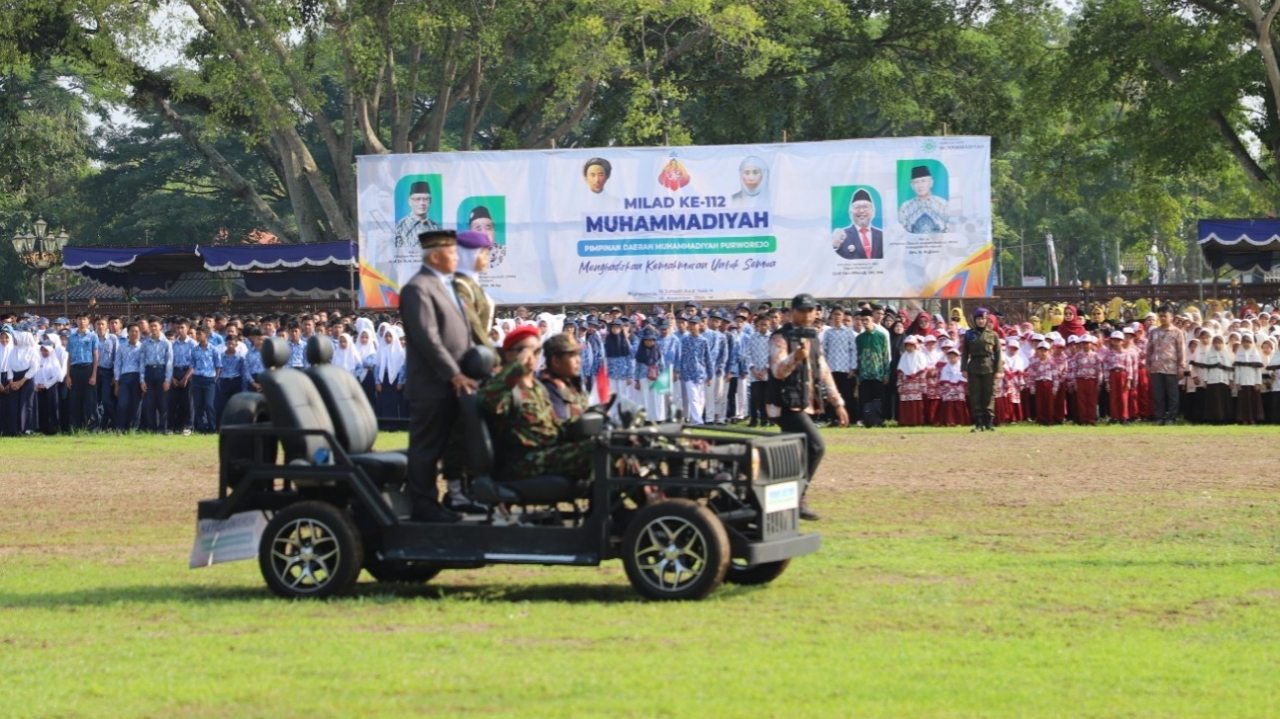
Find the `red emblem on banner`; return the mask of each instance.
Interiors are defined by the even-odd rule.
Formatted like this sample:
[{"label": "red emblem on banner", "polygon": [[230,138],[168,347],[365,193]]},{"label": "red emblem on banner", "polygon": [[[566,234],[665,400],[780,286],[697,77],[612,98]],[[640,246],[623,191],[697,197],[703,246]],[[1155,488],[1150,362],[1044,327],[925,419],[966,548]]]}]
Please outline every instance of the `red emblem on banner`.
[{"label": "red emblem on banner", "polygon": [[686,168],[674,157],[669,160],[660,173],[658,177],[658,183],[674,192],[679,190],[688,184],[691,178]]}]

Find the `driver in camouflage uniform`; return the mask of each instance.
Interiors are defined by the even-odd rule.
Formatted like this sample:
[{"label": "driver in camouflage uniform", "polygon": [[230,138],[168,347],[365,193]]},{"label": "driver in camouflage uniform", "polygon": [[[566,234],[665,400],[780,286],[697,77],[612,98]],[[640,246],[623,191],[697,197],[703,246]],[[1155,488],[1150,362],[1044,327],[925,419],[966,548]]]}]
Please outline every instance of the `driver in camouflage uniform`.
[{"label": "driver in camouflage uniform", "polygon": [[549,338],[543,345],[543,352],[546,362],[546,366],[539,378],[541,382],[548,392],[557,418],[562,422],[576,420],[589,408],[588,395],[583,391],[581,383],[581,348],[576,339],[570,334],[562,333]]},{"label": "driver in camouflage uniform", "polygon": [[537,358],[541,349],[537,329],[525,324],[507,335],[502,344],[507,365],[480,390],[480,399],[485,411],[495,424],[495,440],[500,446],[499,454],[504,458],[509,477],[531,477],[548,474],[562,475],[572,479],[583,479],[589,477],[594,446],[593,440],[569,441],[565,435],[566,424],[556,417],[550,393],[536,377]]}]

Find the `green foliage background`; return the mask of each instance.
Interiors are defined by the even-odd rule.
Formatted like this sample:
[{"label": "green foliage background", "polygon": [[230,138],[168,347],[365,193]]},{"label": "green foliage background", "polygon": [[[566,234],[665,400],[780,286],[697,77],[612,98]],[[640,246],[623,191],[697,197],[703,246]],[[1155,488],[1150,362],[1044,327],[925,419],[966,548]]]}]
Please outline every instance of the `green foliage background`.
[{"label": "green foliage background", "polygon": [[[789,141],[971,133],[993,137],[993,195],[1001,281],[1046,272],[1044,234],[1056,235],[1063,281],[1106,281],[1125,254],[1157,245],[1167,279],[1198,277],[1192,242],[1198,217],[1265,216],[1278,207],[1279,85],[1266,74],[1275,50],[1260,41],[1253,0],[1229,4],[1197,0],[1084,0],[1068,12],[1051,0],[503,0],[440,0],[406,3],[373,0],[10,0],[0,5],[0,229],[5,235],[41,214],[83,244],[198,243],[264,229],[291,243],[351,237],[355,207],[354,157],[384,152]],[[33,291],[7,245],[0,247],[0,299],[23,299]]]}]

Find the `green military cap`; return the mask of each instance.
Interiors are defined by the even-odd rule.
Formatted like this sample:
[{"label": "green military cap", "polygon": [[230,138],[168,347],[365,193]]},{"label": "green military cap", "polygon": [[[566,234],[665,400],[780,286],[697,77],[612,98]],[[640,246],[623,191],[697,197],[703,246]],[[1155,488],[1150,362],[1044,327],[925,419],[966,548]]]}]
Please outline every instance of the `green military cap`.
[{"label": "green military cap", "polygon": [[576,340],[573,336],[562,333],[553,336],[546,341],[543,346],[544,355],[570,354],[579,352],[581,348]]}]

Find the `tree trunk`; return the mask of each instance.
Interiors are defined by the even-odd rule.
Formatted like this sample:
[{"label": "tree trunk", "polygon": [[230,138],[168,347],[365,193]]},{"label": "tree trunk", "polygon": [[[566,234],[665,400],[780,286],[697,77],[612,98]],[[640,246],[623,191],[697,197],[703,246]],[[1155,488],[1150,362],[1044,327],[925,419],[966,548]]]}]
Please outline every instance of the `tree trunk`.
[{"label": "tree trunk", "polygon": [[287,242],[296,238],[283,221],[264,199],[258,193],[251,183],[245,178],[209,143],[204,140],[195,129],[174,110],[166,98],[153,96],[153,102],[174,130],[178,133],[209,162],[211,166],[227,185],[232,194],[247,205],[252,212],[267,229]]},{"label": "tree trunk", "polygon": [[273,129],[279,132],[285,140],[320,207],[332,232],[340,239],[355,239],[354,229],[346,211],[334,197],[327,183],[328,179],[321,174],[312,155],[297,132],[292,114],[285,109],[273,93],[271,87],[244,50],[238,38],[232,36],[225,30],[202,0],[186,0],[205,30],[219,38],[229,54],[264,101]]},{"label": "tree trunk", "polygon": [[310,243],[322,241],[321,228],[310,202],[310,194],[307,189],[296,159],[287,142],[278,133],[273,137],[272,146],[282,163],[282,175],[291,203],[299,229],[298,235],[302,243]]}]

